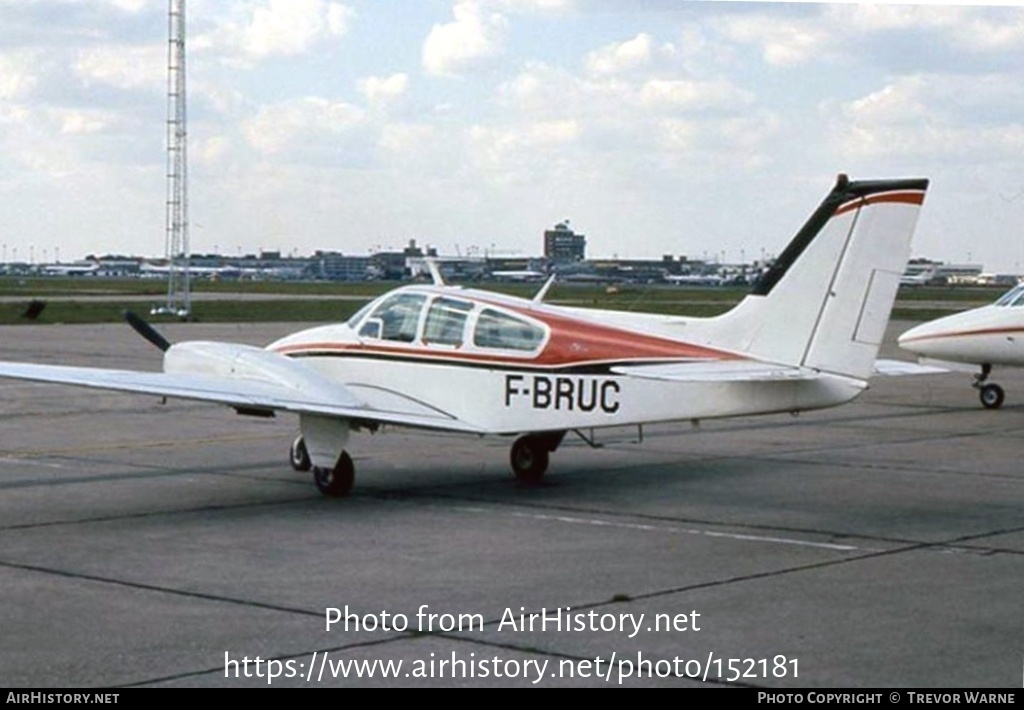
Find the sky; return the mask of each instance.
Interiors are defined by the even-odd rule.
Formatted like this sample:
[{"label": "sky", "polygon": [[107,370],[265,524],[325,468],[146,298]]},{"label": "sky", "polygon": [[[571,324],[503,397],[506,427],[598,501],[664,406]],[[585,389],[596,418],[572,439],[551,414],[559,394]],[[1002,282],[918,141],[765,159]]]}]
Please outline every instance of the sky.
[{"label": "sky", "polygon": [[[926,177],[932,180],[915,236],[913,256],[976,264],[993,273],[1024,273],[1024,8],[1019,4],[987,5],[739,2],[652,0],[187,0],[189,207],[191,252],[235,255],[270,250],[303,256],[320,249],[357,255],[403,247],[411,238],[446,255],[540,255],[543,231],[562,221],[587,237],[588,257],[659,258],[667,254],[734,262],[778,254],[843,171],[853,178]],[[70,261],[92,254],[164,255],[165,239],[168,0],[0,0],[0,241],[3,260]]]}]

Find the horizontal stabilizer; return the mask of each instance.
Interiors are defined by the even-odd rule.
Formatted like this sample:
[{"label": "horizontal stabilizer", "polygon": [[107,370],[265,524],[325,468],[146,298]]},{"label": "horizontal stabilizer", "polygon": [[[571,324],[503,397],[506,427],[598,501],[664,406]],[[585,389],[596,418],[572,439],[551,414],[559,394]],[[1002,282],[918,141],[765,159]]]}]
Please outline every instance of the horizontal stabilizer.
[{"label": "horizontal stabilizer", "polygon": [[886,376],[899,376],[914,375],[937,374],[948,372],[949,368],[920,364],[907,361],[887,359],[876,359],[874,370],[875,374]]},{"label": "horizontal stabilizer", "polygon": [[917,361],[920,366],[934,368],[938,372],[951,372],[978,373],[980,369],[980,364],[960,362],[922,357]]},{"label": "horizontal stabilizer", "polygon": [[614,373],[641,378],[679,382],[765,382],[807,380],[815,379],[820,375],[817,371],[807,368],[795,367],[749,360],[728,360],[705,362],[685,362],[650,365],[620,366],[611,368]]}]

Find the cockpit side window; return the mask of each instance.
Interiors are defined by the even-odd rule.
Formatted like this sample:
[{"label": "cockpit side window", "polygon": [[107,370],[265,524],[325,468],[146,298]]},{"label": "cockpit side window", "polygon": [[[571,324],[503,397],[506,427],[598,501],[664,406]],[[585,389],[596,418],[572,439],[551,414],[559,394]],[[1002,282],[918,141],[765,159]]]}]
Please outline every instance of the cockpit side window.
[{"label": "cockpit side window", "polygon": [[473,338],[474,345],[478,347],[523,351],[532,351],[540,347],[544,338],[544,330],[539,327],[517,317],[491,309],[484,309],[478,317]]},{"label": "cockpit side window", "polygon": [[473,307],[472,303],[444,297],[439,297],[433,301],[428,311],[425,324],[423,338],[424,343],[431,345],[438,344],[458,347],[463,344],[465,327],[469,314]]},{"label": "cockpit side window", "polygon": [[360,330],[360,336],[409,343],[415,341],[420,315],[426,300],[426,295],[405,293],[394,295],[381,303],[364,322]]}]

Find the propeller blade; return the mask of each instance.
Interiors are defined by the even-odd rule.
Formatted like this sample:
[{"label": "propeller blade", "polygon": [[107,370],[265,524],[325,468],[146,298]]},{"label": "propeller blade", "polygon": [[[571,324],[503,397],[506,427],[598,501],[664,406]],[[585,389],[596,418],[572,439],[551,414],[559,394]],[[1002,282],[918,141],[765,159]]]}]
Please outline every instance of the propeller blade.
[{"label": "propeller blade", "polygon": [[125,321],[139,334],[144,338],[162,351],[166,352],[171,347],[171,343],[144,320],[130,311],[125,310],[123,314]]}]

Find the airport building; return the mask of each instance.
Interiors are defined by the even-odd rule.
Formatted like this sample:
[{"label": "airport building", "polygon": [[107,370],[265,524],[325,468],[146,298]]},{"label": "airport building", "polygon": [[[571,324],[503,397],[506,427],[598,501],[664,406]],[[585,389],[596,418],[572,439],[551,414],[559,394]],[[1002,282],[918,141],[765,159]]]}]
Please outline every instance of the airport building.
[{"label": "airport building", "polygon": [[544,231],[544,257],[551,262],[571,262],[584,261],[586,257],[586,239],[584,235],[573,232],[566,223],[558,223],[553,229]]}]

